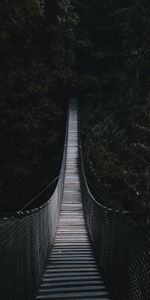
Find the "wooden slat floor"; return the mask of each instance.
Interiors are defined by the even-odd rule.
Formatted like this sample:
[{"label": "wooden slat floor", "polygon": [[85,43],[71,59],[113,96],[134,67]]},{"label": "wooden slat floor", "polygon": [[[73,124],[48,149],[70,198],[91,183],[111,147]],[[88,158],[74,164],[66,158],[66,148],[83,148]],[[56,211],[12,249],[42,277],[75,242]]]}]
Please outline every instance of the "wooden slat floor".
[{"label": "wooden slat floor", "polygon": [[88,237],[85,225],[81,200],[80,181],[78,171],[78,126],[76,101],[72,99],[71,103],[69,117],[68,139],[67,150],[67,158],[65,179],[63,196],[57,233],[55,241],[47,263],[46,269],[43,276],[43,279],[36,297],[36,299],[70,299],[68,300],[77,299],[102,299],[109,299],[102,277],[97,267],[90,243]]}]

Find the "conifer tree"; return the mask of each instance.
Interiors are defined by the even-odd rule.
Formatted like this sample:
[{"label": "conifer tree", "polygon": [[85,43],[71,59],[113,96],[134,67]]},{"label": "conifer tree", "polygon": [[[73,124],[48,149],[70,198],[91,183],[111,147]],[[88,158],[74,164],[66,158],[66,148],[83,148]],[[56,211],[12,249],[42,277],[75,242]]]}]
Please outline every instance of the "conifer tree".
[{"label": "conifer tree", "polygon": [[67,90],[75,76],[73,69],[74,59],[74,29],[77,19],[75,14],[72,0],[57,1],[47,0],[34,0],[28,1],[18,0],[10,1],[2,0],[0,4],[0,56],[1,60],[0,81],[0,106],[1,110],[0,121],[0,129],[1,137],[0,146],[1,150],[0,195],[2,200],[0,210],[10,209],[19,209],[28,201],[59,172],[63,142],[62,138],[62,147],[60,141],[62,136],[63,138],[63,117],[62,102],[66,101]]}]

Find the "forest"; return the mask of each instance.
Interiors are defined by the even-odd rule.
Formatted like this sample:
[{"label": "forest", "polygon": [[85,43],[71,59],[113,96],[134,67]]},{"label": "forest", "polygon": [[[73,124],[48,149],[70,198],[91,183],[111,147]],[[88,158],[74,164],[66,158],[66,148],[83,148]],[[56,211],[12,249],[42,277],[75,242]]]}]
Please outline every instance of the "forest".
[{"label": "forest", "polygon": [[[128,210],[147,210],[150,206],[150,83],[150,38],[149,34],[150,24],[150,4],[148,0],[81,0],[12,0],[0,0],[0,59],[1,63],[0,74],[0,161],[0,211],[12,211],[19,210],[37,194],[44,187],[58,176],[62,157],[68,102],[69,96],[76,96],[79,100],[81,136],[84,162],[89,185],[96,198],[110,207]],[[47,199],[43,198],[33,203],[35,208]]]}]

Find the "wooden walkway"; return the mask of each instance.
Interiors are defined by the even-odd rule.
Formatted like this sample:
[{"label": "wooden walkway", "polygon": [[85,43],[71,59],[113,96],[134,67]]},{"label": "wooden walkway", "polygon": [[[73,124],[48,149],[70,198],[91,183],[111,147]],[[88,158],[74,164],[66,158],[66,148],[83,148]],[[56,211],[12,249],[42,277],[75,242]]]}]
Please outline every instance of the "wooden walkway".
[{"label": "wooden walkway", "polygon": [[95,299],[108,300],[109,298],[100,273],[97,267],[87,233],[85,225],[81,200],[80,181],[78,171],[78,126],[76,101],[72,99],[71,103],[69,117],[68,139],[67,150],[67,159],[65,181],[63,197],[58,228],[56,237],[43,277],[36,299],[70,299],[68,300],[77,299]]}]

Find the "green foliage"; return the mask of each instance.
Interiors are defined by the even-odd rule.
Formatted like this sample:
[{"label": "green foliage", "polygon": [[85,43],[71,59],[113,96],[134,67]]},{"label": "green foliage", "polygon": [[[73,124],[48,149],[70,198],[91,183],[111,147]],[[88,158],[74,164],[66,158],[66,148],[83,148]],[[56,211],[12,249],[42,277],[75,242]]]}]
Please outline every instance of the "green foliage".
[{"label": "green foliage", "polygon": [[[142,151],[148,151],[147,156],[149,152],[149,149],[144,149],[142,144],[131,144],[130,142],[129,135],[126,128],[120,128],[116,123],[112,114],[111,114],[100,105],[98,103],[95,111],[91,105],[85,109],[82,106],[82,128],[84,128],[84,133],[82,137],[84,146],[83,148],[85,164],[86,166],[89,179],[103,197],[109,206],[121,209],[137,209],[142,207],[142,202],[143,202],[143,206],[147,205],[147,180],[145,160],[139,159],[140,153]],[[135,140],[136,135],[134,131],[133,135]],[[135,152],[135,148],[140,147]],[[102,113],[99,115],[98,111]],[[142,201],[145,199],[145,202]]]},{"label": "green foliage", "polygon": [[[64,119],[65,115],[66,99],[68,91],[75,77],[73,66],[75,58],[74,49],[74,29],[76,25],[77,19],[74,9],[72,0],[56,1],[33,0],[29,1],[18,0],[12,1],[2,0],[0,4],[0,56],[1,60],[0,81],[0,129],[1,139],[0,144],[1,152],[0,193],[1,201],[0,210],[12,210],[19,209],[46,185],[52,179],[59,173],[63,144],[65,125]],[[35,204],[36,207],[40,202]]]},{"label": "green foliage", "polygon": [[[150,150],[149,135],[150,129],[149,125],[150,111],[150,75],[149,71],[150,43],[149,34],[150,22],[149,18],[150,8],[149,2],[140,0],[128,1],[124,4],[120,1],[96,1],[86,3],[89,14],[85,18],[82,12],[82,25],[84,32],[79,35],[80,42],[79,61],[80,79],[79,84],[79,91],[82,102],[81,124],[84,132],[83,139],[86,166],[88,171],[88,176],[99,192],[103,194],[110,206],[127,209],[150,208],[150,183],[149,158]],[[80,65],[83,60],[82,67]]]}]

